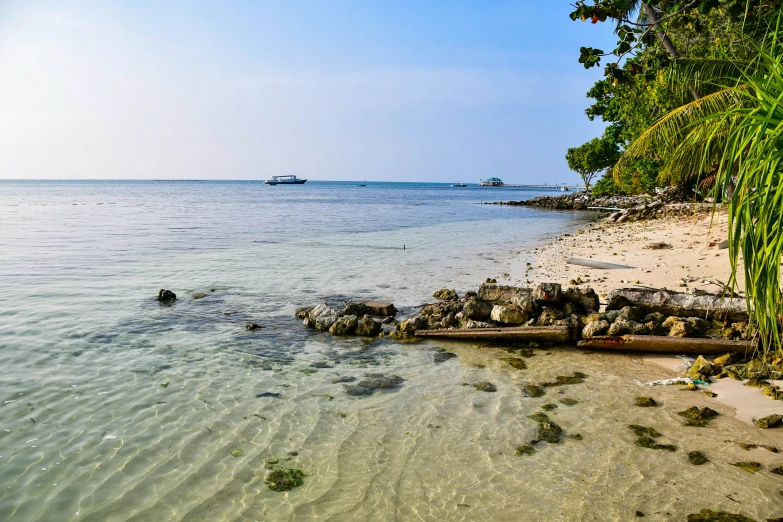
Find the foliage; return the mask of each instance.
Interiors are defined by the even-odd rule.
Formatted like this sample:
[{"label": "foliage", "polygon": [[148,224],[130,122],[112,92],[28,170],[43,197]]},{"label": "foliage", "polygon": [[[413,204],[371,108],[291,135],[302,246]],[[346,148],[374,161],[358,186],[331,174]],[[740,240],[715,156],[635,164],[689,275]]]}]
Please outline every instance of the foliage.
[{"label": "foliage", "polygon": [[621,191],[614,181],[614,177],[612,171],[607,171],[595,184],[590,192],[594,197],[598,197],[616,194]]},{"label": "foliage", "polygon": [[575,171],[580,174],[585,184],[585,190],[589,190],[590,183],[596,174],[609,168],[616,162],[619,155],[619,151],[616,143],[604,138],[595,138],[579,147],[569,148],[565,157],[570,169]]}]

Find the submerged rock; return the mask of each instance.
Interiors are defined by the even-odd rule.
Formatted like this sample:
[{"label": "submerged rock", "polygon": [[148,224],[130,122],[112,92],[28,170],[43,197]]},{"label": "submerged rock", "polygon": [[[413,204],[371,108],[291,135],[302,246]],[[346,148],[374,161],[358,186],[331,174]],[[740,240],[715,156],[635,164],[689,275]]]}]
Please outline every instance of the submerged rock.
[{"label": "submerged rock", "polygon": [[687,516],[687,522],[757,522],[752,519],[741,515],[703,509],[697,514],[691,514]]},{"label": "submerged rock", "polygon": [[653,428],[646,427],[639,425],[633,424],[628,426],[637,436],[648,436],[653,438],[657,438],[663,435]]},{"label": "submerged rock", "polygon": [[193,299],[196,300],[202,299],[208,297],[208,294],[201,292],[197,292],[192,295]]},{"label": "submerged rock", "polygon": [[644,448],[671,451],[676,451],[676,446],[672,445],[658,443],[655,439],[663,435],[653,428],[651,428],[639,425],[629,425],[629,428],[634,431],[638,438],[635,442],[636,445]]},{"label": "submerged rock", "polygon": [[366,374],[365,378],[361,380],[357,385],[361,387],[375,389],[380,388],[388,388],[400,384],[405,381],[402,377],[395,375],[391,375],[387,376],[379,373]]},{"label": "submerged rock", "polygon": [[557,409],[558,406],[556,404],[548,403],[550,404],[545,404],[541,406],[542,409],[546,411],[552,411],[556,409]]},{"label": "submerged rock", "polygon": [[455,354],[450,352],[443,352],[439,352],[435,353],[434,358],[434,363],[439,364],[453,358],[459,357]]},{"label": "submerged rock", "polygon": [[544,396],[546,392],[542,387],[532,384],[523,386],[523,395],[534,398]]},{"label": "submerged rock", "polygon": [[266,327],[256,324],[258,323],[250,322],[252,323],[247,323],[244,328],[248,331],[254,331],[256,330],[265,328]]},{"label": "submerged rock", "polygon": [[696,465],[702,465],[710,461],[708,459],[701,451],[692,451],[687,454],[689,460],[691,464]]},{"label": "submerged rock", "polygon": [[561,403],[566,405],[568,406],[572,406],[578,404],[579,400],[567,397],[560,400]]},{"label": "submerged rock", "polygon": [[537,437],[534,442],[538,442],[542,441],[555,444],[559,442],[563,435],[563,431],[561,427],[549,419],[547,415],[543,413],[537,413],[528,417],[539,422],[539,427]]},{"label": "submerged rock", "polygon": [[552,387],[582,383],[587,376],[586,374],[577,371],[571,376],[557,376],[555,381],[540,383],[543,388]]},{"label": "submerged rock", "polygon": [[521,359],[509,357],[499,359],[504,362],[505,362],[511,366],[516,369],[523,370],[527,368],[525,361]]},{"label": "submerged rock", "polygon": [[635,399],[635,403],[637,406],[644,407],[653,407],[658,406],[656,402],[653,398],[640,396]]},{"label": "submerged rock", "polygon": [[773,428],[780,425],[783,420],[783,416],[775,414],[766,417],[755,420],[754,423],[757,427],[765,429]]},{"label": "submerged rock", "polygon": [[163,302],[171,302],[176,301],[177,297],[175,293],[169,290],[164,289],[160,289],[157,298],[158,301]]},{"label": "submerged rock", "polygon": [[531,445],[524,444],[526,445],[521,445],[517,447],[516,452],[516,456],[520,456],[531,455],[535,453],[535,448]]},{"label": "submerged rock", "polygon": [[719,416],[719,413],[707,407],[701,408],[694,406],[677,414],[686,419],[686,426],[703,427],[707,425],[709,421]]},{"label": "submerged rock", "polygon": [[348,383],[356,381],[356,377],[348,376],[340,376],[336,378],[331,380],[332,384],[344,383]]},{"label": "submerged rock", "polygon": [[476,390],[486,392],[496,392],[497,390],[496,386],[493,384],[489,382],[483,381],[485,382],[480,382],[473,385]]},{"label": "submerged rock", "polygon": [[264,481],[270,489],[277,492],[288,491],[303,484],[303,480],[306,476],[303,471],[296,469],[278,467],[268,473]]},{"label": "submerged rock", "polygon": [[750,473],[755,473],[762,469],[763,465],[757,462],[747,462],[737,462],[730,464],[744,470]]}]

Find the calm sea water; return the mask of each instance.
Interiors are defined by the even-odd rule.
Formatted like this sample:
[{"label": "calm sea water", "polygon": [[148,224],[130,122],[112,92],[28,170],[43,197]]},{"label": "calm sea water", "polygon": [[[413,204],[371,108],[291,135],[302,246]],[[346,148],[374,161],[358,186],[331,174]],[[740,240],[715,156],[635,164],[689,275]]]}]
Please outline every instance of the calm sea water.
[{"label": "calm sea water", "polygon": [[[625,423],[653,424],[669,438],[697,449],[727,452],[726,430],[739,437],[758,437],[746,426],[721,417],[723,431],[693,432],[664,411],[642,412],[627,406],[638,391],[631,378],[667,376],[628,357],[539,351],[522,373],[500,360],[506,353],[493,347],[440,343],[402,344],[384,340],[338,339],[304,330],[292,314],[298,306],[357,299],[390,300],[403,309],[426,302],[437,288],[473,289],[488,276],[515,282],[514,262],[546,237],[581,226],[584,215],[478,204],[483,200],[525,199],[539,193],[512,189],[460,189],[434,184],[309,182],[297,187],[269,187],[257,182],[2,182],[0,193],[0,520],[17,520],[513,520],[626,520],[637,508],[666,520],[681,520],[683,513],[732,503],[724,495],[743,501],[748,514],[769,515],[779,496],[775,485],[724,463],[716,463],[710,487],[698,487],[705,471],[689,465],[683,456],[636,448]],[[534,438],[537,424],[526,416],[569,394],[581,402],[549,414],[569,432],[584,435],[527,457],[515,457],[515,447]],[[332,379],[372,372],[394,373],[406,379],[402,387],[363,398],[349,397]],[[523,398],[520,384],[548,379],[578,369],[591,375],[587,382],[540,399]],[[304,485],[286,493],[268,490],[263,478],[273,462],[305,471]],[[153,300],[160,287],[173,290],[180,298],[170,307]],[[483,393],[463,384],[487,380],[498,385],[498,393]],[[433,350],[446,347],[460,357],[434,365]],[[693,403],[673,389],[659,392],[671,403]],[[252,333],[243,328],[249,320],[266,327]],[[681,483],[690,483],[691,494],[683,496]]]}]

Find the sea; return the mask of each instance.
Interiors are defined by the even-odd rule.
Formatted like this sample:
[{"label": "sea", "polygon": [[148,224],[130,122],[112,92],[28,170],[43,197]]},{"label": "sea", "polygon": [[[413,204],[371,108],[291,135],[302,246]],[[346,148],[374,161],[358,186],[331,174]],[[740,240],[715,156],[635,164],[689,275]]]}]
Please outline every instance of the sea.
[{"label": "sea", "polygon": [[[643,409],[632,405],[644,382],[672,376],[629,355],[582,352],[569,347],[520,348],[483,343],[405,342],[382,338],[335,337],[305,329],[293,313],[300,307],[368,300],[393,302],[403,316],[414,314],[441,288],[455,289],[461,295],[493,277],[501,284],[525,284],[524,266],[535,261],[535,249],[549,239],[584,228],[591,214],[484,203],[525,199],[555,192],[512,188],[453,188],[449,184],[311,181],[299,186],[268,186],[259,181],[0,181],[0,521],[471,521],[636,520],[680,520],[703,508],[723,508],[761,519],[780,512],[783,484],[767,472],[751,474],[728,462],[740,443],[759,439],[758,430],[733,419],[727,407],[711,428],[687,428],[673,411],[707,400],[671,387],[654,389],[654,396],[667,408]],[[350,396],[338,380],[378,373],[402,377],[402,384],[364,396]],[[629,424],[652,425],[677,452],[638,447]],[[524,385],[550,381],[577,371],[587,375],[583,383],[549,388],[544,397],[525,396]],[[531,455],[517,449],[539,438],[542,412],[565,433],[560,444],[537,443]],[[280,470],[300,470],[301,485],[284,492],[270,488],[270,476]],[[694,467],[685,456],[688,450],[704,450],[711,462]],[[178,300],[166,305],[155,300],[160,288],[175,292]],[[497,392],[478,391],[473,384],[491,381]],[[507,357],[523,358],[528,369],[512,368]]]}]

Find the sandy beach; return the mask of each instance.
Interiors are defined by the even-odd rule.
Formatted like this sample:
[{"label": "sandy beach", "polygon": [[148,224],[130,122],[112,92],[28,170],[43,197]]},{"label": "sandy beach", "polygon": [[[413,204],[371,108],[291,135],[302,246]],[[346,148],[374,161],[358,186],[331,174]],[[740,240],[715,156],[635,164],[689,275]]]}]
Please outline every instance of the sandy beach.
[{"label": "sandy beach", "polygon": [[[558,282],[564,285],[578,278],[598,292],[603,301],[608,291],[624,287],[663,288],[678,291],[702,290],[712,293],[720,292],[729,279],[731,268],[727,250],[719,248],[718,243],[728,237],[728,214],[721,208],[713,215],[706,206],[688,216],[669,216],[658,219],[618,224],[601,219],[594,221],[574,234],[565,234],[555,238],[530,252],[522,252],[512,265],[511,279],[519,284],[545,281]],[[709,386],[709,390],[718,394],[713,400],[735,409],[735,418],[753,426],[752,420],[774,414],[783,414],[783,402],[770,400],[756,388],[748,388],[741,382],[722,378]],[[677,357],[656,355],[641,358],[645,363],[663,367],[670,371],[672,377],[682,374],[683,360]],[[614,263],[634,267],[629,269],[613,270],[588,268],[565,263],[570,257]],[[775,430],[758,430],[779,443],[783,443],[783,434]],[[738,293],[742,294],[744,275],[740,273],[738,279]],[[653,243],[666,243],[664,248],[649,248]]]}]

